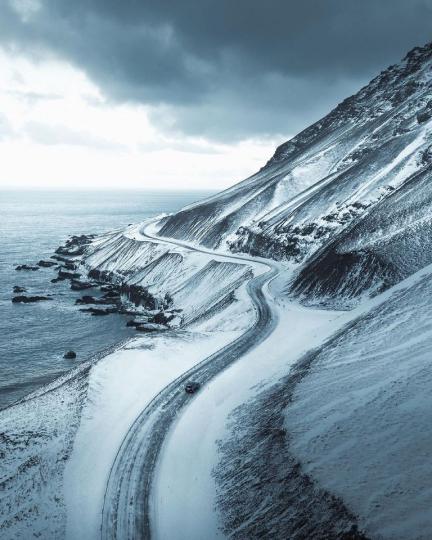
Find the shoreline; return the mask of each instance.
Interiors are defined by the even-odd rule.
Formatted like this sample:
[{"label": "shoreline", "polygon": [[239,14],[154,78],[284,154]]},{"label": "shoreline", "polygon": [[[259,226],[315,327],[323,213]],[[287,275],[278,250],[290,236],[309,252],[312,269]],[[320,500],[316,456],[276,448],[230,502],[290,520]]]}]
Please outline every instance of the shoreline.
[{"label": "shoreline", "polygon": [[[3,217],[1,246],[2,250],[0,280],[3,286],[0,296],[0,324],[2,336],[0,343],[0,411],[19,402],[73,370],[80,363],[87,361],[111,344],[117,344],[127,337],[134,335],[133,329],[123,328],[128,318],[120,317],[91,317],[76,310],[73,305],[76,299],[86,293],[71,292],[67,281],[51,286],[49,282],[58,273],[42,266],[39,271],[15,271],[15,266],[25,263],[34,267],[39,260],[48,260],[56,248],[65,242],[71,235],[92,234],[102,235],[108,232],[122,230],[130,223],[137,223],[147,218],[164,212],[171,213],[195,200],[202,198],[203,194],[192,191],[179,194],[170,190],[161,192],[108,192],[86,193],[85,197],[80,193],[65,193],[61,190],[49,190],[39,194],[13,190],[4,193],[0,205]],[[53,292],[53,302],[12,303],[14,285],[27,287],[27,296],[44,296]],[[69,350],[75,350],[78,358],[73,362],[63,360],[63,354]]]},{"label": "shoreline", "polygon": [[[130,336],[119,340],[115,343],[88,354],[78,364],[65,369],[63,372],[54,374],[52,379],[45,382],[40,386],[21,397],[4,406],[0,406],[0,413],[21,404],[55,390],[88,370],[100,360],[122,348],[130,341],[136,338],[136,336]],[[92,240],[96,238],[103,237],[108,232],[103,232],[99,234],[92,233],[77,235],[70,235],[65,244],[57,247],[53,252],[48,261],[54,263],[49,265],[42,265],[38,263],[39,267],[52,268],[58,271],[58,276],[62,273],[69,274],[70,267],[67,265],[73,265],[76,271],[83,268],[82,263],[86,247],[91,244]],[[68,276],[60,279],[63,281],[70,280],[70,284],[74,282],[73,273]],[[110,283],[95,282],[95,287],[102,287]],[[61,278],[59,278],[55,278],[46,283],[52,285]],[[82,277],[88,280],[88,269],[84,269],[86,275]],[[74,296],[71,294],[67,301],[73,300]],[[42,253],[40,262],[44,262]],[[75,301],[76,308],[79,309],[77,302]],[[31,385],[32,381],[30,380],[27,385]],[[75,255],[74,250],[79,252]],[[19,264],[16,269],[20,268]],[[24,291],[28,290],[24,287]],[[71,287],[70,291],[74,291]]]},{"label": "shoreline", "polygon": [[137,336],[132,336],[123,339],[117,343],[102,349],[92,354],[86,359],[81,362],[77,365],[67,370],[62,374],[55,377],[49,382],[42,385],[37,389],[9,404],[4,407],[0,407],[0,413],[1,413],[11,408],[58,389],[70,381],[75,377],[83,373],[88,370],[98,362],[107,356],[116,352],[124,347],[128,343],[136,339]]}]

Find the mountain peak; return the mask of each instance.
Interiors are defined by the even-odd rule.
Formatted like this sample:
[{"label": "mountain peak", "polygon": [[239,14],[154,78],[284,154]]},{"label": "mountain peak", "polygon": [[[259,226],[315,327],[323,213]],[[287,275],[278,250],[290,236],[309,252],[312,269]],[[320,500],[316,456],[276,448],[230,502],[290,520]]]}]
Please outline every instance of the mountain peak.
[{"label": "mountain peak", "polygon": [[[346,98],[340,103],[326,116],[310,126],[288,141],[279,146],[266,166],[276,163],[291,157],[300,150],[321,131],[330,127],[334,127],[335,122],[338,123],[355,120],[366,121],[388,111],[389,107],[397,106],[420,86],[432,80],[431,67],[427,65],[432,61],[432,42],[420,47],[415,47],[406,55],[400,63],[389,66],[356,93]],[[418,78],[419,72],[425,70],[427,73],[425,82]]]}]

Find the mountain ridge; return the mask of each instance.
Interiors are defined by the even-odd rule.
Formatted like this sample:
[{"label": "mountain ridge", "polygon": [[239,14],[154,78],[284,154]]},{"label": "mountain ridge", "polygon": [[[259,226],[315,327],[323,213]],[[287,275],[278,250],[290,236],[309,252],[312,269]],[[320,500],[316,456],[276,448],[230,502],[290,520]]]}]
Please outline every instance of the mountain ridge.
[{"label": "mountain ridge", "polygon": [[[260,171],[240,183],[209,199],[186,208],[160,221],[159,231],[161,235],[196,242],[207,247],[238,252],[306,265],[302,271],[303,286],[298,278],[291,289],[302,296],[318,296],[319,288],[310,287],[304,280],[307,269],[307,261],[351,226],[364,220],[376,205],[385,208],[384,200],[400,188],[420,171],[428,169],[432,154],[431,120],[432,116],[432,43],[412,49],[400,63],[388,67],[355,94],[345,99],[327,115],[278,147],[272,157]],[[361,287],[356,294],[348,294],[351,299],[369,289],[380,290],[386,286],[384,263],[382,268],[381,285],[375,280],[370,285]],[[350,303],[346,298],[339,304]]]}]

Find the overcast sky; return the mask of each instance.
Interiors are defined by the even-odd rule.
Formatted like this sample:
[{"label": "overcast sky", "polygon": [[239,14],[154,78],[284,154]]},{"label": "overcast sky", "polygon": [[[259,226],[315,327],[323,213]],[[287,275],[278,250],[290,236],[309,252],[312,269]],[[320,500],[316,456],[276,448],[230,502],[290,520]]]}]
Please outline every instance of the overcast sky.
[{"label": "overcast sky", "polygon": [[431,41],[432,0],[0,0],[0,186],[73,188],[189,188],[218,189],[229,185],[258,170],[271,156],[276,146],[325,114],[342,99],[356,91],[389,64],[397,62],[411,47]]}]

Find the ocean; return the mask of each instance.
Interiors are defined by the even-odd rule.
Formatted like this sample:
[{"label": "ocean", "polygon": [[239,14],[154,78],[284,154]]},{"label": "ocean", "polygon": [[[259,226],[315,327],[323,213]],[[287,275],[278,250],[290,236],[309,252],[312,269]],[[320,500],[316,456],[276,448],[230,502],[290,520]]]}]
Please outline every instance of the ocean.
[{"label": "ocean", "polygon": [[[73,234],[99,233],[124,226],[164,212],[173,212],[194,201],[209,196],[210,192],[137,191],[79,192],[42,191],[0,191],[0,408],[5,407],[52,380],[98,352],[116,344],[133,334],[133,330],[125,326],[126,319],[124,315],[115,314],[104,317],[93,317],[78,310],[74,301],[84,293],[70,291],[69,280],[53,284],[49,281],[56,275],[52,268],[42,268],[37,271],[16,271],[15,267],[20,264],[35,264],[41,259],[48,259],[57,247]],[[53,295],[51,301],[28,304],[13,304],[11,300],[14,285],[26,287],[28,295]],[[62,355],[69,350],[74,350],[77,354],[76,360],[65,360]]]}]

